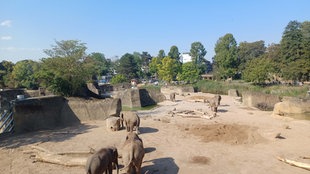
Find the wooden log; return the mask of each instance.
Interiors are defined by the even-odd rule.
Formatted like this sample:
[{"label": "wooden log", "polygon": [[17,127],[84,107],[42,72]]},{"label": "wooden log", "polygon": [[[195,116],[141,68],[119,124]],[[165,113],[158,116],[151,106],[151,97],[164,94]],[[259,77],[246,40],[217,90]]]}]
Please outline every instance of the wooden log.
[{"label": "wooden log", "polygon": [[[35,162],[43,162],[48,163],[61,165],[69,167],[81,166],[85,166],[86,165],[87,157],[86,158],[85,155],[93,153],[94,149],[90,148],[90,151],[78,151],[64,152],[60,152],[58,153],[52,152],[42,147],[36,146],[31,146],[32,150],[24,151],[24,153],[31,153],[31,152],[35,155],[30,155],[35,158]],[[83,155],[84,157],[73,157],[68,155]]]},{"label": "wooden log", "polygon": [[301,168],[308,170],[310,170],[310,164],[299,162],[283,158],[279,157],[277,157],[278,160],[293,166]]}]

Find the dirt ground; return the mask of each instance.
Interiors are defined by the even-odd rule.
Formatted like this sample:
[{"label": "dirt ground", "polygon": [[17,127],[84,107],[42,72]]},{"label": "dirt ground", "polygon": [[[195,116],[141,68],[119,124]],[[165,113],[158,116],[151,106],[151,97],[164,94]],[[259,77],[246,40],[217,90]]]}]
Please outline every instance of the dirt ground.
[{"label": "dirt ground", "polygon": [[[222,96],[222,100],[216,117],[212,119],[201,118],[194,114],[185,115],[172,114],[172,112],[195,111],[212,114],[206,103],[193,101],[193,96],[214,96],[211,94],[196,93],[186,96],[176,95],[176,102],[166,101],[159,103],[159,107],[145,111],[137,111],[141,119],[140,136],[143,141],[146,153],[142,165],[142,173],[153,174],[185,174],[189,173],[194,174],[216,173],[221,174],[244,174],[253,173],[258,174],[275,173],[288,174],[295,173],[302,174],[310,171],[289,165],[277,160],[277,156],[283,157],[293,160],[310,164],[310,159],[301,159],[305,156],[310,157],[310,121],[302,120],[295,120],[278,116],[272,116],[272,112],[261,111],[257,109],[245,107],[229,96]],[[89,121],[77,126],[30,133],[0,139],[0,173],[25,174],[65,174],[70,173],[81,174],[86,173],[83,167],[67,167],[60,165],[34,161],[33,154],[25,152],[31,150],[31,146],[38,146],[53,152],[87,151],[91,148],[96,149],[111,145],[118,147],[119,151],[126,134],[125,130],[111,132],[106,129],[105,121]],[[120,158],[119,162],[122,167],[122,159]]]}]

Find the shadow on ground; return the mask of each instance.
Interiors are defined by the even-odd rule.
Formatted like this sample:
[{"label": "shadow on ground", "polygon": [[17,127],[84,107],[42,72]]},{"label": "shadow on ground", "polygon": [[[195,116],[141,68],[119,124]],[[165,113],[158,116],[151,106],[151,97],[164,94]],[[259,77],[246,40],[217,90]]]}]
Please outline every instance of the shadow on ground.
[{"label": "shadow on ground", "polygon": [[174,161],[174,159],[170,157],[165,157],[167,158],[160,158],[148,161],[144,161],[146,162],[150,162],[154,163],[152,165],[144,166],[142,168],[142,173],[155,174],[177,174],[179,170],[179,168]]},{"label": "shadow on ground", "polygon": [[18,148],[18,147],[36,143],[41,143],[50,141],[55,142],[61,142],[65,140],[68,140],[74,137],[79,134],[82,134],[87,132],[91,129],[98,127],[99,126],[80,124],[72,126],[56,128],[52,130],[47,130],[32,132],[19,134],[15,135],[13,134],[0,137],[0,148]]},{"label": "shadow on ground", "polygon": [[154,133],[160,131],[158,129],[149,127],[139,127],[139,130],[140,134],[150,133]]}]

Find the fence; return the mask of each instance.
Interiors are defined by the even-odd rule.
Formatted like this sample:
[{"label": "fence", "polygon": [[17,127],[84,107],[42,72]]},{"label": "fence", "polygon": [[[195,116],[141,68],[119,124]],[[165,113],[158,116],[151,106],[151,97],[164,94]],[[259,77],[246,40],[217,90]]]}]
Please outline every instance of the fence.
[{"label": "fence", "polygon": [[10,102],[10,105],[8,109],[9,110],[4,110],[2,111],[1,109],[0,125],[0,134],[4,133],[8,133],[13,131],[14,129],[13,111],[13,106]]}]

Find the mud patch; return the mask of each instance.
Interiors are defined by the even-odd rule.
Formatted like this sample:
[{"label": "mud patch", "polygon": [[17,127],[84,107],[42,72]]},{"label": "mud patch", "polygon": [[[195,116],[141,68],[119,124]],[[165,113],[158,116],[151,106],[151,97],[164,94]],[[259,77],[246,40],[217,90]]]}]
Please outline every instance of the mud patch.
[{"label": "mud patch", "polygon": [[206,165],[210,163],[210,159],[208,157],[202,156],[193,156],[190,160],[191,163],[200,164],[205,164]]},{"label": "mud patch", "polygon": [[233,144],[237,145],[242,144],[254,144],[261,143],[265,141],[267,141],[257,132],[257,128],[248,126],[247,125],[229,124],[214,124],[210,125],[196,125],[189,128],[188,133],[201,137],[203,142],[220,142],[229,144]]}]

